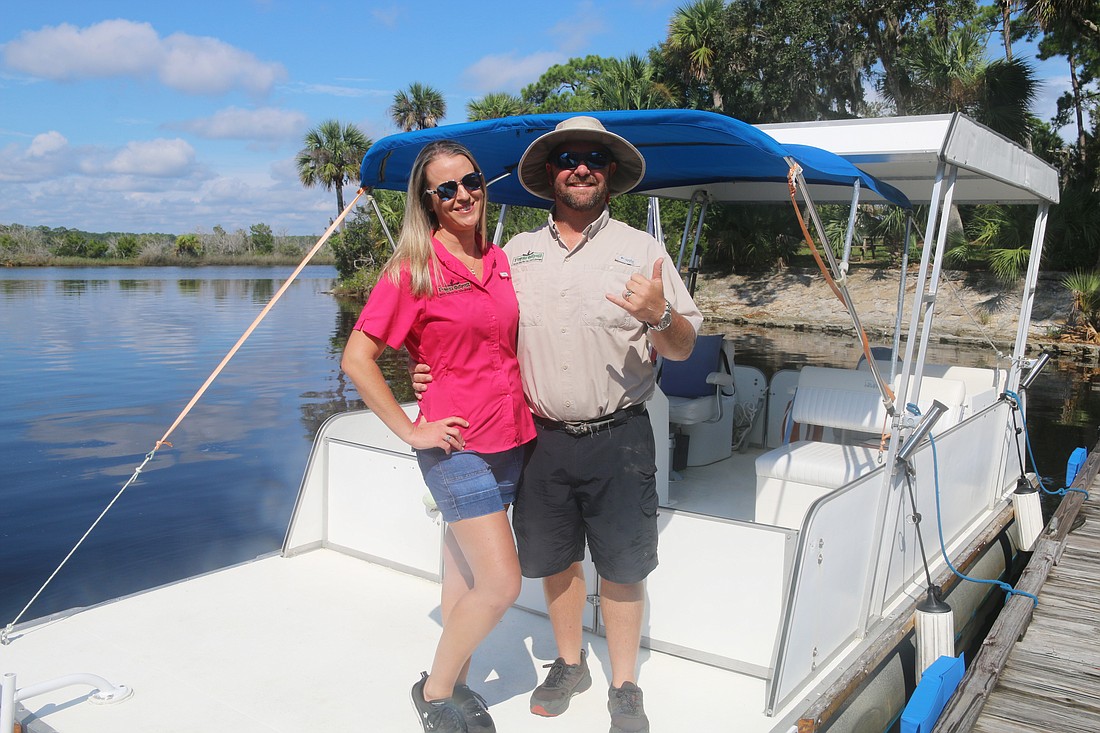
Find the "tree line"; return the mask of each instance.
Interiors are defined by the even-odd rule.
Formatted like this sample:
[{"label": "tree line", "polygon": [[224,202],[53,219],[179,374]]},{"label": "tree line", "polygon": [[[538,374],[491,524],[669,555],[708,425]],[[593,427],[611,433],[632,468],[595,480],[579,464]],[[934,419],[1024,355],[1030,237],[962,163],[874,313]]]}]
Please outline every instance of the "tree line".
[{"label": "tree line", "polygon": [[[1100,67],[1100,0],[920,0],[696,0],[677,9],[669,20],[667,37],[644,55],[610,58],[591,55],[551,67],[518,94],[494,92],[466,103],[466,119],[473,121],[529,113],[658,108],[695,108],[731,115],[751,124],[961,112],[1031,150],[1060,170],[1062,200],[1051,212],[1043,268],[1055,270],[1094,270],[1100,262],[1100,183],[1097,172],[1100,107],[1096,80]],[[705,227],[704,265],[717,270],[750,269],[791,261],[802,244],[786,213],[762,207],[713,206]],[[986,268],[1006,279],[1016,278],[1027,266],[1032,216],[1021,207],[984,205],[958,208],[960,226],[952,237],[949,265],[962,268]],[[297,160],[301,183],[336,191],[338,211],[343,211],[342,186],[357,180],[360,159],[373,142],[353,125],[330,120],[309,131]],[[387,244],[365,209],[358,210],[335,245],[341,278],[364,280],[360,269],[384,258]],[[389,112],[396,127],[405,131],[435,127],[448,115],[444,94],[430,86],[415,81],[395,94]],[[1059,98],[1054,118],[1040,121],[1033,112],[1040,86],[1033,65],[1017,53],[1024,42],[1036,49],[1038,59],[1062,59],[1072,87]],[[860,207],[856,241],[892,254],[894,261],[904,246],[902,218],[875,206]],[[403,195],[377,191],[391,232],[399,224]],[[616,215],[644,225],[644,207],[627,196],[616,200]],[[676,231],[679,208],[672,206],[665,230]],[[838,243],[845,211],[831,213]],[[518,229],[544,215],[522,211]],[[1062,127],[1072,131],[1068,142],[1056,133]]]},{"label": "tree line", "polygon": [[0,264],[9,265],[53,264],[59,262],[122,262],[149,265],[191,263],[245,263],[300,258],[315,242],[315,237],[274,234],[268,224],[260,223],[230,233],[220,226],[213,227],[212,231],[181,234],[105,232],[96,233],[67,228],[29,227],[17,224],[0,225]]}]

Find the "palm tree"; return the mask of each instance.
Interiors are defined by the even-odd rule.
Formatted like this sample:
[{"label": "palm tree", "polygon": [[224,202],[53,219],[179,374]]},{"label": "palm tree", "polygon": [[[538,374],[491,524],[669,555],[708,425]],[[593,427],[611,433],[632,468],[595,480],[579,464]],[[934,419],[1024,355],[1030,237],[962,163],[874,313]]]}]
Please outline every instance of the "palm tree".
[{"label": "palm tree", "polygon": [[1063,287],[1071,292],[1073,300],[1071,311],[1068,321],[1070,329],[1082,332],[1087,340],[1097,340],[1100,327],[1100,274],[1095,271],[1078,270],[1065,277],[1062,282]]},{"label": "palm tree", "polygon": [[635,54],[631,54],[625,60],[612,59],[605,70],[591,81],[591,93],[598,106],[603,109],[612,110],[668,108],[674,106],[674,97],[668,87],[656,79],[656,72],[652,64]]},{"label": "palm tree", "polygon": [[719,53],[718,45],[723,35],[726,6],[724,0],[697,0],[688,6],[678,8],[670,21],[668,43],[670,49],[686,54],[688,61],[688,71],[696,81],[710,86],[714,108],[720,110],[722,106],[722,95],[714,82],[712,70]]},{"label": "palm tree", "polygon": [[420,130],[437,126],[446,113],[446,104],[442,93],[430,86],[414,82],[405,90],[399,90],[394,96],[393,104],[390,109],[393,121],[402,131]]},{"label": "palm tree", "polygon": [[481,121],[531,113],[530,105],[518,96],[501,92],[503,93],[490,93],[479,99],[475,99],[468,102],[466,108],[468,121]]},{"label": "palm tree", "polygon": [[1100,37],[1100,27],[1089,15],[1095,15],[1097,8],[1097,0],[1026,0],[1027,11],[1039,22],[1041,27],[1046,29],[1060,20],[1064,21],[1068,20],[1077,23],[1083,29],[1095,36]]},{"label": "palm tree", "polygon": [[373,142],[353,124],[342,125],[337,119],[323,121],[317,128],[308,130],[304,138],[304,148],[299,151],[296,160],[300,180],[307,188],[319,184],[328,189],[336,189],[338,216],[345,208],[342,189],[345,184],[358,178],[360,162]]},{"label": "palm tree", "polygon": [[911,113],[932,113],[963,112],[1013,140],[1024,143],[1030,128],[1030,112],[1038,87],[1032,67],[1021,59],[986,61],[984,34],[973,28],[964,27],[951,30],[945,37],[934,38],[915,47],[907,59],[912,85],[908,107]]}]

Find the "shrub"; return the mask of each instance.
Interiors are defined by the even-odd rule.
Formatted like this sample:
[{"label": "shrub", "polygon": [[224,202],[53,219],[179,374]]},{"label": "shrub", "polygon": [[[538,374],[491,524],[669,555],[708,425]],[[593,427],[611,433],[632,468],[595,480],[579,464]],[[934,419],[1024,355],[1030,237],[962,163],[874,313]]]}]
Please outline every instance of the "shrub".
[{"label": "shrub", "polygon": [[177,237],[175,244],[175,254],[179,257],[201,257],[203,249],[200,238],[195,234],[187,234]]}]

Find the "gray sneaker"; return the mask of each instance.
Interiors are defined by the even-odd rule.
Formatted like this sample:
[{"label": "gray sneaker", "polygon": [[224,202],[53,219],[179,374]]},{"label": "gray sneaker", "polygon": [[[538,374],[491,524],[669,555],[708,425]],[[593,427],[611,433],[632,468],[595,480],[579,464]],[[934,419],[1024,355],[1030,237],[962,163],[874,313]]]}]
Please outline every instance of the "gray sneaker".
[{"label": "gray sneaker", "polygon": [[462,713],[469,733],[496,733],[495,725],[487,709],[488,705],[483,697],[464,684],[458,684],[454,687],[452,699]]},{"label": "gray sneaker", "polygon": [[411,690],[411,699],[425,733],[467,733],[467,728],[462,713],[454,701],[454,697],[441,700],[425,701],[423,694],[424,684],[428,677],[427,672],[421,672],[421,679],[414,684]]},{"label": "gray sneaker", "polygon": [[582,650],[580,663],[573,665],[566,664],[561,656],[552,663],[543,666],[550,669],[545,681],[534,690],[531,696],[530,707],[532,713],[546,717],[553,717],[561,714],[569,707],[571,697],[588,689],[592,682],[584,651]]},{"label": "gray sneaker", "polygon": [[610,733],[648,733],[650,729],[648,719],[644,712],[643,705],[643,692],[633,683],[628,681],[623,683],[621,688],[609,687],[609,694],[608,709],[611,715],[611,724]]}]

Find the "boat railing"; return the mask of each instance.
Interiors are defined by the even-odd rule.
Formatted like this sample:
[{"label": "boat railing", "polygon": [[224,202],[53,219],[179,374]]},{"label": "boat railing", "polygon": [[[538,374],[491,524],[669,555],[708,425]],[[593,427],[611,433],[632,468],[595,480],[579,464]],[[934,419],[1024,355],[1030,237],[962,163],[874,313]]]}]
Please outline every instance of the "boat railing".
[{"label": "boat railing", "polygon": [[[988,517],[1002,509],[1014,484],[1008,403],[1000,399],[921,443],[909,460],[912,473],[907,477],[902,470],[888,476],[882,465],[839,488],[821,494],[810,503],[799,526],[798,545],[789,582],[768,697],[768,710],[781,709],[814,673],[904,605],[921,597],[924,568],[917,531],[922,535],[933,572],[944,567],[939,551],[941,540],[949,555],[984,529]],[[911,489],[916,506],[925,523],[915,522],[907,489]]]}]

